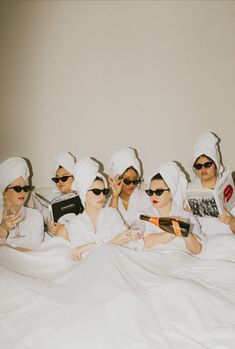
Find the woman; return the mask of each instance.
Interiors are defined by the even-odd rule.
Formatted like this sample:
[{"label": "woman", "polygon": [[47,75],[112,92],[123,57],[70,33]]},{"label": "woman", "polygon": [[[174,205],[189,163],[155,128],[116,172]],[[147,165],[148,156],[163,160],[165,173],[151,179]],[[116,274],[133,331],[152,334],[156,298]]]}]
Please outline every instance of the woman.
[{"label": "woman", "polygon": [[138,235],[126,229],[117,210],[110,207],[103,207],[105,203],[106,197],[109,191],[106,180],[98,171],[98,163],[89,158],[84,158],[79,161],[76,171],[75,180],[75,186],[80,196],[84,208],[84,212],[74,218],[68,223],[57,231],[57,235],[61,236],[70,241],[75,248],[71,258],[78,261],[83,253],[95,247],[103,244],[107,242],[111,242],[119,245],[123,245],[138,238]]},{"label": "woman", "polygon": [[162,217],[160,216],[169,217],[177,217],[177,219],[186,220],[193,226],[187,237],[179,237],[173,234],[166,232],[150,223],[146,222],[145,236],[144,240],[146,249],[154,247],[161,248],[174,249],[188,251],[193,254],[199,254],[202,249],[202,238],[203,236],[200,232],[199,226],[194,216],[183,209],[183,205],[185,198],[185,194],[187,183],[185,176],[174,162],[170,162],[161,166],[154,176],[150,179],[149,189],[145,191],[149,196],[152,206],[151,210],[147,214],[151,216]]},{"label": "woman", "polygon": [[[52,180],[55,184],[55,188],[53,188],[52,192],[49,198],[49,201],[52,201],[59,197],[63,195],[70,194],[77,194],[73,187],[75,167],[76,167],[76,159],[71,153],[67,152],[63,152],[56,155],[53,159],[53,175]],[[57,229],[60,227],[60,223],[55,222],[51,221],[51,217],[48,212],[44,222],[48,225],[48,229],[52,234],[56,234]],[[80,213],[84,210],[81,203],[79,200],[79,206],[78,210]]]},{"label": "woman", "polygon": [[[203,134],[195,144],[194,147],[193,164],[193,168],[196,175],[195,179],[189,184],[189,189],[194,189],[205,188],[214,189],[218,181],[221,177],[224,169],[221,163],[219,153],[218,144],[218,140],[216,136],[209,132],[204,134]],[[235,205],[231,211],[224,210],[224,215],[218,216],[218,218],[210,217],[198,217],[204,231],[207,235],[222,234],[228,234],[235,233]]]},{"label": "woman", "polygon": [[124,222],[125,222],[130,226],[137,220],[141,211],[148,209],[150,203],[147,196],[145,192],[140,189],[139,186],[141,182],[141,176],[140,163],[136,155],[135,151],[131,148],[124,148],[120,150],[113,153],[111,157],[110,164],[110,172],[109,183],[112,190],[112,195],[109,204],[110,207],[118,209],[118,210],[122,217]]},{"label": "woman", "polygon": [[58,154],[53,158],[53,171],[52,176],[53,174],[52,180],[55,184],[55,188],[52,191],[51,197],[51,201],[55,198],[61,195],[72,193],[75,191],[72,187],[72,186],[74,179],[74,173],[76,164],[76,160],[75,158],[71,153],[67,152],[63,152]]},{"label": "woman", "polygon": [[3,207],[0,210],[0,244],[8,245],[22,251],[31,250],[37,248],[42,242],[44,238],[43,219],[40,213],[35,209],[23,207],[27,200],[30,189],[31,189],[28,183],[29,171],[26,161],[22,158],[18,157],[11,157],[0,164],[0,200]]}]

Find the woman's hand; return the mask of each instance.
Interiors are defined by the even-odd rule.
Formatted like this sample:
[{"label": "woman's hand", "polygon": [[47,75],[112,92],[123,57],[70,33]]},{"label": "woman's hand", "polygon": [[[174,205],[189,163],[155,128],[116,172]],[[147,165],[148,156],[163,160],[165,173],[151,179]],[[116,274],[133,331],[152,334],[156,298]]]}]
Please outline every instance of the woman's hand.
[{"label": "woman's hand", "polygon": [[83,250],[83,246],[81,246],[76,248],[72,251],[71,256],[71,257],[74,261],[78,261],[82,258],[81,257]]},{"label": "woman's hand", "polygon": [[109,177],[109,185],[112,191],[112,195],[115,196],[119,196],[121,192],[122,186],[122,179],[118,179],[120,178],[117,176],[113,178]]},{"label": "woman's hand", "polygon": [[231,230],[232,230],[232,233],[235,234],[235,218],[230,212],[225,209],[224,210],[224,215],[218,216],[218,219],[222,222],[229,225]]},{"label": "woman's hand", "polygon": [[48,224],[48,228],[52,234],[56,236],[60,236],[67,240],[71,240],[69,238],[68,231],[64,224],[56,223],[58,222],[49,221]]},{"label": "woman's hand", "polygon": [[24,218],[19,215],[9,215],[6,213],[8,212],[4,210],[3,212],[1,225],[0,225],[2,229],[6,231],[11,230],[15,228],[16,224],[23,220]]},{"label": "woman's hand", "polygon": [[96,244],[97,243],[94,242],[90,243],[79,246],[73,250],[71,254],[71,258],[75,261],[77,261],[81,260],[82,256],[83,253],[96,246]]},{"label": "woman's hand", "polygon": [[228,210],[224,209],[224,214],[219,216],[218,217],[219,220],[224,223],[230,225],[232,224],[234,219],[235,219],[235,217],[232,216],[232,215]]},{"label": "woman's hand", "polygon": [[61,226],[63,225],[61,224],[53,221],[49,221],[48,224],[48,228],[50,232],[54,235],[57,235]]},{"label": "woman's hand", "polygon": [[140,234],[138,232],[131,229],[129,229],[120,234],[110,241],[111,242],[113,243],[121,246],[129,242],[130,241],[137,240],[142,238],[142,235],[140,238]]}]

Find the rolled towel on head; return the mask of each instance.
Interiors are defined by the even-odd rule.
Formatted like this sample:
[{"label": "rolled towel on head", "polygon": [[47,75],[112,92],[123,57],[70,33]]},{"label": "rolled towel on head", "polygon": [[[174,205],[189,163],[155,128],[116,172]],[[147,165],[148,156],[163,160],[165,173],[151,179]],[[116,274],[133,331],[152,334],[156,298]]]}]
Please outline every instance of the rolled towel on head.
[{"label": "rolled towel on head", "polygon": [[216,166],[219,175],[220,174],[224,171],[223,167],[221,163],[218,147],[219,140],[218,139],[213,133],[209,132],[208,132],[204,134],[203,134],[194,145],[193,164],[194,164],[197,159],[202,155],[204,154],[205,155],[213,160]]},{"label": "rolled towel on head", "polygon": [[83,205],[85,207],[86,196],[87,192],[91,186],[96,177],[98,177],[102,179],[106,188],[108,187],[107,182],[104,176],[98,172],[99,168],[99,166],[97,162],[88,157],[79,160],[75,167],[75,178],[72,185],[72,189],[77,191],[78,192]]},{"label": "rolled towel on head", "polygon": [[20,177],[23,177],[27,183],[27,181],[30,173],[29,174],[29,169],[27,163],[23,158],[19,157],[11,157],[4,161],[0,164],[0,207],[2,207],[3,203],[3,193],[9,184]]},{"label": "rolled towel on head", "polygon": [[129,147],[125,147],[127,148],[122,148],[121,150],[113,152],[110,162],[110,170],[109,172],[111,177],[116,177],[114,176],[122,175],[129,167],[133,167],[138,173],[139,177],[141,171],[140,167],[140,163],[136,155],[135,150]]},{"label": "rolled towel on head", "polygon": [[60,166],[64,168],[64,169],[68,171],[73,175],[74,175],[75,170],[76,158],[69,152],[62,152],[54,156],[53,161],[52,175],[53,177],[56,173],[56,172]]},{"label": "rolled towel on head", "polygon": [[188,183],[184,173],[183,172],[175,162],[171,161],[168,162],[163,164],[159,167],[159,168],[150,179],[149,182],[149,186],[153,176],[159,172],[166,184],[170,190],[172,194],[174,202],[180,207],[184,207],[184,205],[186,198],[186,192]]}]

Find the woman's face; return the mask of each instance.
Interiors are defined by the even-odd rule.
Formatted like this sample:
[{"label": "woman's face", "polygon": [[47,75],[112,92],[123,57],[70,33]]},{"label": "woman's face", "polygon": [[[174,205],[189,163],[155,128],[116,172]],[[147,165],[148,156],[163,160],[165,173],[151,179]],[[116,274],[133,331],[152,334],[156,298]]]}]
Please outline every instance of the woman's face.
[{"label": "woman's face", "polygon": [[27,184],[24,178],[23,177],[19,177],[19,178],[10,183],[4,193],[4,197],[6,205],[19,205],[23,206],[28,197],[29,192],[24,192],[26,191],[22,190],[19,192],[15,191],[13,187],[22,187],[20,188],[27,186]]},{"label": "woman's face", "polygon": [[150,188],[153,192],[154,191],[161,189],[164,189],[160,196],[155,193],[154,192],[152,196],[150,196],[150,200],[153,206],[158,209],[161,208],[167,208],[168,205],[170,210],[172,202],[172,195],[170,191],[171,190],[165,190],[165,189],[169,189],[164,181],[165,180],[158,179],[160,180],[152,180],[150,184]]},{"label": "woman's face", "polygon": [[[200,169],[196,169],[194,166],[194,169],[196,173],[200,180],[204,181],[208,181],[213,179],[217,177],[217,174],[216,167],[213,161],[205,156],[203,155],[204,156],[200,156],[196,161],[194,165],[198,165],[197,164],[201,165],[205,164],[208,168],[204,167],[204,166]],[[207,166],[211,165],[210,166],[210,167]]]},{"label": "woman's face", "polygon": [[105,185],[104,185],[103,181],[99,180],[95,180],[87,192],[86,199],[86,206],[92,207],[95,208],[102,208],[105,202],[106,198],[106,197],[103,192],[99,192],[101,193],[97,195],[91,190],[95,189],[99,189],[101,190],[105,189]]},{"label": "woman's face", "polygon": [[56,182],[56,186],[59,191],[63,194],[67,194],[72,192],[73,191],[71,187],[74,180],[74,178],[72,174],[68,171],[62,167],[60,169],[59,167],[57,171],[56,172],[56,178],[67,177],[68,177],[66,181],[62,181],[61,178],[57,184]]},{"label": "woman's face", "polygon": [[[138,184],[139,183],[133,183],[133,181],[135,181],[139,179],[139,175],[138,174],[134,169],[130,168],[122,175],[122,179],[123,181],[122,186],[121,193],[125,195],[130,196],[136,188]],[[130,183],[125,183],[125,180],[130,181],[132,182]]]}]

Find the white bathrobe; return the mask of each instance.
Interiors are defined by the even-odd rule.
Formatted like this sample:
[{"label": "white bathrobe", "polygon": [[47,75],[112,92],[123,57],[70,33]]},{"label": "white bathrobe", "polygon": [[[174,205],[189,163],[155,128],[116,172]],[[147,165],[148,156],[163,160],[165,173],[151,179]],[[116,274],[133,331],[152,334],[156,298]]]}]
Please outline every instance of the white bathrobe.
[{"label": "white bathrobe", "polygon": [[81,214],[72,219],[70,222],[65,225],[68,230],[69,238],[73,246],[75,247],[92,242],[96,242],[97,246],[107,242],[124,231],[126,228],[117,210],[109,207],[105,207],[100,209],[99,214],[97,220],[96,229],[92,224],[91,220],[85,211]]},{"label": "white bathrobe", "polygon": [[[43,218],[39,211],[35,209],[31,208],[25,208],[25,217],[19,224],[20,234],[25,236],[20,238],[14,238],[15,233],[15,229],[11,230],[7,239],[0,239],[0,244],[8,244],[14,247],[20,247],[32,249],[35,249],[40,246],[44,239],[44,229]],[[3,209],[0,209],[0,221],[2,221],[2,215]]]},{"label": "white bathrobe", "polygon": [[[139,215],[147,210],[151,207],[151,203],[148,196],[147,195],[143,190],[136,188],[132,194],[131,195],[129,199],[128,209],[126,210],[124,206],[120,197],[118,199],[118,210],[124,222],[131,226],[131,224],[139,218]],[[109,206],[109,201],[108,204]]]},{"label": "white bathrobe", "polygon": [[[190,213],[181,208],[173,201],[171,211],[169,216],[181,217],[188,220],[192,227],[191,231],[202,245],[202,251],[204,250],[206,243],[206,239],[205,235],[201,231],[200,226],[196,218]],[[179,237],[175,237],[174,239],[167,243],[154,246],[154,249],[173,250],[187,251],[187,250],[184,238]],[[149,222],[145,222],[145,236],[151,233],[162,233],[163,231],[162,229]],[[150,210],[145,214],[151,216],[160,217],[158,210],[152,206]]]}]

